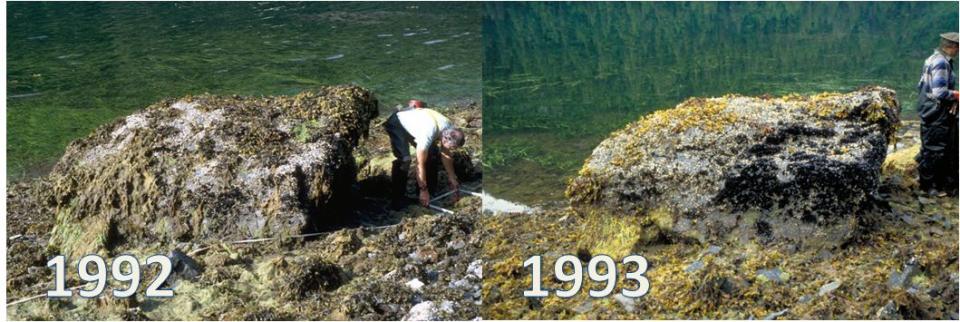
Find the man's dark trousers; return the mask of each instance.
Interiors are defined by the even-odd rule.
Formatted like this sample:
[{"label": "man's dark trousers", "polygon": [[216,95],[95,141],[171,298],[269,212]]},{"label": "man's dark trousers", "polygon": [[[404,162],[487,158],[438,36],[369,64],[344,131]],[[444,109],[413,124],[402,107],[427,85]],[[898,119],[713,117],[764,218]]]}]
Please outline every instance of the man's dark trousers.
[{"label": "man's dark trousers", "polygon": [[948,112],[957,101],[940,101],[927,97],[922,91],[919,96],[917,110],[921,120],[921,149],[917,158],[921,189],[925,190],[934,189],[950,192],[956,191],[958,186],[958,117]]}]

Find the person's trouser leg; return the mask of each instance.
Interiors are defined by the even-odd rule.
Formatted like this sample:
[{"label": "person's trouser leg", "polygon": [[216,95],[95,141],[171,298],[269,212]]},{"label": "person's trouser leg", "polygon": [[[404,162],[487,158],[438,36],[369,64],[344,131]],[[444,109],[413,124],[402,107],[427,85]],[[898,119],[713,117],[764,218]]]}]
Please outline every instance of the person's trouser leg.
[{"label": "person's trouser leg", "polygon": [[439,148],[435,145],[429,149],[427,164],[427,181],[428,189],[431,195],[435,195],[439,191],[438,182],[440,163]]},{"label": "person's trouser leg", "polygon": [[398,160],[394,160],[392,165],[391,176],[391,206],[394,208],[399,208],[404,206],[407,202],[406,191],[406,187],[408,179],[409,161]]},{"label": "person's trouser leg", "polygon": [[391,208],[398,209],[406,205],[407,200],[406,193],[406,188],[410,164],[408,133],[404,130],[395,113],[389,117],[384,125],[384,128],[390,139],[391,149],[395,159],[392,163],[391,176]]},{"label": "person's trouser leg", "polygon": [[943,168],[943,190],[949,192],[956,192],[958,189],[960,171],[958,171],[958,157],[960,157],[960,149],[958,149],[958,121],[956,115],[949,115],[945,126],[948,128],[947,133],[947,144],[944,155]]},{"label": "person's trouser leg", "polygon": [[942,186],[948,183],[944,180],[950,180],[950,173],[955,173],[956,169],[950,170],[949,174],[946,170],[949,165],[947,152],[949,144],[952,138],[948,137],[952,131],[950,127],[949,114],[946,106],[938,106],[936,101],[929,100],[922,100],[917,109],[921,119],[921,150],[917,160],[920,186],[922,190],[937,189],[950,189]]}]

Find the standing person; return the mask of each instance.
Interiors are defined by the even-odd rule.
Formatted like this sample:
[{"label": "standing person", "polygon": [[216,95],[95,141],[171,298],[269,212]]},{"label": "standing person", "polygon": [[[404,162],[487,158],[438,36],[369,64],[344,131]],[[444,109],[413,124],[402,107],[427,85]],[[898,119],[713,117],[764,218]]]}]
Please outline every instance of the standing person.
[{"label": "standing person", "polygon": [[[459,191],[459,182],[454,169],[452,151],[464,145],[465,138],[463,132],[455,127],[449,119],[436,111],[426,108],[424,103],[418,100],[411,100],[408,104],[408,109],[395,112],[389,116],[383,126],[390,138],[392,152],[396,159],[392,162],[391,183],[393,196],[390,208],[399,209],[406,205],[406,199],[405,195],[410,161],[409,145],[414,145],[416,149],[417,169],[417,184],[419,191],[419,203],[426,208],[429,203],[431,190],[436,190],[437,178],[436,159],[438,155],[446,172],[451,190]],[[459,192],[455,192],[453,199],[459,199]]]},{"label": "standing person", "polygon": [[941,33],[940,45],[925,62],[918,87],[918,103],[917,110],[921,120],[921,150],[917,157],[920,183],[921,189],[933,195],[948,193],[956,196],[958,184],[958,132],[957,103],[960,98],[956,86],[956,76],[953,72],[958,51],[958,32]]}]

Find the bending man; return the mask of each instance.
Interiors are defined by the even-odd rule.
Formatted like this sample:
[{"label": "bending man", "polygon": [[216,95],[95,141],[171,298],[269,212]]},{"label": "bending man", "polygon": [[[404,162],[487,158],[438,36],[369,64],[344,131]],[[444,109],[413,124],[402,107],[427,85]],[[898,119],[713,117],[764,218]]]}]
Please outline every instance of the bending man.
[{"label": "bending man", "polygon": [[393,161],[391,176],[393,199],[390,208],[399,209],[406,205],[407,199],[405,195],[410,161],[409,145],[414,145],[416,149],[417,169],[416,173],[417,185],[419,189],[419,201],[422,206],[427,207],[430,200],[430,191],[436,189],[437,176],[436,159],[439,155],[448,178],[450,189],[456,191],[454,195],[455,201],[459,196],[459,182],[454,169],[452,151],[464,145],[465,138],[463,132],[455,127],[449,119],[436,111],[426,108],[423,102],[416,100],[411,100],[407,109],[396,112],[389,116],[384,124],[384,128],[390,138],[392,152],[396,159]]}]

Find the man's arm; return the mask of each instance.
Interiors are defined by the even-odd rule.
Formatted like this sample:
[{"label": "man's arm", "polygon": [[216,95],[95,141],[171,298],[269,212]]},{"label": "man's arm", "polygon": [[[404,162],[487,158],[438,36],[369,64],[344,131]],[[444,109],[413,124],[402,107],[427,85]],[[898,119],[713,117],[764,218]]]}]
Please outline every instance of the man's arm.
[{"label": "man's arm", "polygon": [[453,156],[451,151],[445,147],[441,147],[441,159],[444,167],[447,174],[449,183],[450,185],[450,189],[454,191],[453,196],[455,202],[459,200],[459,181],[457,176],[455,172]]},{"label": "man's arm", "polygon": [[948,83],[950,69],[949,71],[950,66],[946,59],[941,59],[941,60],[934,62],[930,70],[931,82],[930,87],[932,96],[933,96],[942,101],[947,100],[955,100],[955,92],[949,90]]},{"label": "man's arm", "polygon": [[422,206],[428,207],[430,198],[427,181],[427,173],[428,151],[427,149],[418,148],[416,152],[417,158],[417,183],[419,190],[419,200]]}]

